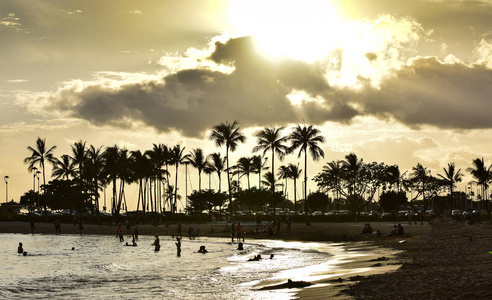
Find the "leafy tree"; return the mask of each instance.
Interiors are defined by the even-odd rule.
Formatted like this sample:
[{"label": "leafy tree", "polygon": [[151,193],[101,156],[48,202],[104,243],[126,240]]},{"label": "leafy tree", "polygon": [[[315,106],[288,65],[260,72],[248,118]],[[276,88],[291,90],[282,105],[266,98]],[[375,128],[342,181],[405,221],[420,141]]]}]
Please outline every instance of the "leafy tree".
[{"label": "leafy tree", "polygon": [[202,213],[203,211],[207,211],[211,212],[213,208],[213,203],[212,199],[215,193],[214,191],[210,190],[196,190],[191,193],[188,197],[188,204],[187,211],[190,213]]},{"label": "leafy tree", "polygon": [[33,212],[36,208],[37,207],[37,203],[35,199],[35,195],[36,195],[33,190],[29,190],[29,191],[25,193],[20,197],[20,201],[19,202],[21,207],[28,210],[29,212]]},{"label": "leafy tree", "polygon": [[247,209],[251,210],[255,212],[263,210],[267,207],[267,203],[266,199],[271,199],[271,195],[269,191],[265,189],[259,189],[253,186],[253,188],[242,190],[238,192],[234,195],[238,205]]},{"label": "leafy tree", "polygon": [[386,191],[382,193],[379,200],[379,204],[382,209],[387,212],[394,211],[398,211],[398,207],[399,207],[408,203],[408,200],[405,192],[404,191],[396,192],[398,191],[389,190],[391,191]]},{"label": "leafy tree", "polygon": [[310,209],[315,211],[320,210],[324,213],[325,213],[327,207],[331,202],[329,197],[324,193],[320,191],[316,191],[318,192],[311,193],[308,197],[308,201]]},{"label": "leafy tree", "polygon": [[85,187],[75,180],[52,180],[45,187],[45,193],[44,200],[46,205],[52,209],[56,210],[61,209],[70,209],[71,211],[75,210],[83,212],[94,209],[93,208],[90,194],[84,193]]}]

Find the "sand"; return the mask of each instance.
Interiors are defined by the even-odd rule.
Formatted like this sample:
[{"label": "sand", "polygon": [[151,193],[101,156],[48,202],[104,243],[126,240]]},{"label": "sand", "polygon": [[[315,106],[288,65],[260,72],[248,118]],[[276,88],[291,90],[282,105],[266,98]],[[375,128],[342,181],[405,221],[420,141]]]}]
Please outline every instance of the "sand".
[{"label": "sand", "polygon": [[[361,235],[362,223],[312,223],[310,227],[300,223],[293,223],[291,232],[287,232],[283,227],[278,235],[272,237],[266,233],[254,233],[257,227],[261,232],[266,228],[247,223],[243,224],[246,232],[246,244],[251,238],[308,241],[342,242],[350,251],[351,242],[364,242],[361,247],[374,253],[373,256],[350,262],[343,266],[344,269],[367,267],[367,271],[356,276],[347,272],[339,276],[314,282],[312,286],[298,290],[299,299],[471,299],[492,299],[492,226],[489,222],[470,225],[448,219],[435,220],[430,224],[404,224],[405,232],[404,236],[383,236],[393,227],[393,223],[381,222],[371,224],[374,230],[378,229],[383,233],[381,237],[369,234]],[[182,224],[182,232],[185,236],[189,227],[193,227],[200,235],[220,237],[230,237],[230,231],[222,224]],[[139,235],[176,235],[177,223],[157,226],[138,225]],[[0,233],[30,233],[30,224],[25,222],[0,222]],[[85,224],[83,234],[114,235],[116,227]],[[54,225],[50,223],[36,223],[35,234],[55,234]],[[79,234],[79,228],[70,224],[62,224],[61,228],[62,234]],[[124,224],[121,229],[127,234]]]}]

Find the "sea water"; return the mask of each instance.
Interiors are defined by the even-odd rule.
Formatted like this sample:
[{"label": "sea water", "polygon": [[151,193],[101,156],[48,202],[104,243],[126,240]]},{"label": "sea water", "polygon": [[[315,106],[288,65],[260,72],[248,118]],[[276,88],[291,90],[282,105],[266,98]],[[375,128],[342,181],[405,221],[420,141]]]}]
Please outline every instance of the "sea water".
[{"label": "sea water", "polygon": [[[315,280],[323,278],[341,262],[363,254],[356,251],[345,251],[342,245],[322,243],[289,242],[272,240],[249,240],[244,245],[244,250],[237,250],[237,244],[232,244],[229,239],[200,237],[194,240],[183,238],[181,257],[176,256],[175,240],[170,237],[160,237],[161,250],[155,253],[153,245],[154,238],[150,236],[140,236],[137,247],[125,247],[125,242],[131,243],[131,237],[124,242],[113,236],[83,235],[56,235],[0,234],[0,299],[292,299],[295,295],[295,289],[261,291],[260,287],[272,284],[285,283],[287,279],[298,280]],[[27,257],[17,253],[18,242],[23,242],[24,251],[28,252]],[[202,244],[207,248],[208,254],[196,253]],[[247,261],[259,253],[263,259],[259,261]],[[268,259],[272,253],[274,259]]]}]

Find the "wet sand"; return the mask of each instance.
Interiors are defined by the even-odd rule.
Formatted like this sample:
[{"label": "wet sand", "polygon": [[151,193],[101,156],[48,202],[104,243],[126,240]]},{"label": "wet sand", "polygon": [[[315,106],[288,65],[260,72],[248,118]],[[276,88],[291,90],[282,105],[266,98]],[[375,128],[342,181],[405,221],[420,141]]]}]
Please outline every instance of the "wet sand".
[{"label": "wet sand", "polygon": [[[406,233],[402,236],[384,236],[393,227],[393,223],[383,222],[371,223],[374,230],[380,230],[383,236],[378,237],[370,234],[361,235],[362,223],[312,223],[310,227],[302,223],[293,223],[291,232],[287,232],[283,227],[278,235],[272,236],[265,233],[253,233],[258,228],[261,232],[267,228],[247,223],[243,224],[246,235],[246,244],[250,238],[310,241],[340,242],[346,245],[347,251],[351,251],[351,242],[365,242],[362,247],[375,252],[373,256],[345,263],[343,269],[367,267],[366,272],[356,275],[345,272],[333,277],[314,281],[312,286],[298,290],[299,299],[424,299],[492,299],[492,227],[491,223],[484,223],[469,225],[449,220],[435,220],[432,224],[414,224],[410,225],[403,223]],[[185,237],[189,227],[193,227],[201,236],[230,237],[230,231],[223,224],[214,224],[182,224],[182,233]],[[145,225],[138,225],[139,235],[176,235],[177,223],[159,226]],[[30,234],[30,224],[25,222],[0,222],[0,233],[19,233]],[[103,226],[84,224],[84,234],[115,235],[116,226]],[[50,223],[37,223],[35,234],[55,234],[54,225]],[[62,234],[79,234],[79,228],[70,224],[62,224],[61,228]],[[124,224],[121,231],[127,234]],[[395,255],[391,255],[395,250],[399,252]]]}]

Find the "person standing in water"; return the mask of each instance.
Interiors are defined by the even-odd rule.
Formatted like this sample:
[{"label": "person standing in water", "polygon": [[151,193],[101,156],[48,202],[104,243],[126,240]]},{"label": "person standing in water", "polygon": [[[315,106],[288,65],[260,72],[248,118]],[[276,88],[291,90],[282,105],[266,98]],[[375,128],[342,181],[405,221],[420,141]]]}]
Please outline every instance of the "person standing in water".
[{"label": "person standing in water", "polygon": [[24,252],[22,245],[22,244],[20,241],[18,248],[18,253],[21,254]]},{"label": "person standing in water", "polygon": [[160,250],[160,244],[159,237],[156,233],[155,238],[155,240],[153,244],[151,245],[155,246],[155,249],[154,249],[156,252]]},{"label": "person standing in water", "polygon": [[236,229],[237,233],[237,242],[240,242],[242,237],[243,241],[244,242],[243,232],[243,228],[241,224],[238,222]]},{"label": "person standing in water", "polygon": [[177,242],[176,240],[175,244],[177,248],[177,256],[180,257],[181,255],[181,239],[178,237],[176,238]]},{"label": "person standing in water", "polygon": [[138,226],[136,225],[135,224],[134,235],[135,240],[138,240]]}]

